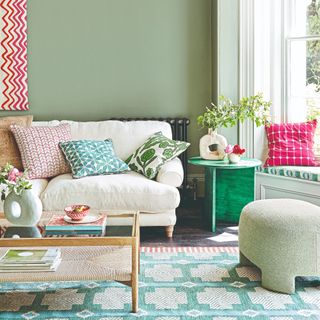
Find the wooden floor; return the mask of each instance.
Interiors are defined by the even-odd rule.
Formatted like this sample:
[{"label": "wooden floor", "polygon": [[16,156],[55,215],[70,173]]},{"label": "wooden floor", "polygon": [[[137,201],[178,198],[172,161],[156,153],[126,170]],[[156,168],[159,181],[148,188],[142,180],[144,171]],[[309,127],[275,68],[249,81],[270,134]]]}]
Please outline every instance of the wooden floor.
[{"label": "wooden floor", "polygon": [[200,246],[208,247],[215,246],[233,246],[237,245],[237,242],[227,243],[224,242],[220,243],[207,239],[209,238],[222,233],[225,227],[236,225],[234,224],[224,224],[218,223],[216,232],[214,233],[210,232],[209,228],[204,220],[202,215],[203,209],[202,201],[198,201],[190,204],[186,207],[180,208],[177,209],[177,223],[174,230],[174,235],[172,239],[168,239],[165,234],[164,228],[158,227],[149,227],[141,228],[141,246]]}]

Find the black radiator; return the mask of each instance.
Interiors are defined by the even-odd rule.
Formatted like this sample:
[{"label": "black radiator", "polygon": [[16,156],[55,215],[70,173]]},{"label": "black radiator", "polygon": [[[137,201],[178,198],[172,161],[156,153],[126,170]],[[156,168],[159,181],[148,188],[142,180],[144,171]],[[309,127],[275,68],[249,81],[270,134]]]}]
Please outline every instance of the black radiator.
[{"label": "black radiator", "polygon": [[[130,121],[164,121],[170,124],[172,131],[173,140],[188,141],[188,125],[190,124],[190,120],[186,118],[112,118],[109,120]],[[184,171],[184,175],[183,190],[184,192],[186,190],[187,182],[187,152],[183,152],[179,157],[181,160],[183,167]]]}]

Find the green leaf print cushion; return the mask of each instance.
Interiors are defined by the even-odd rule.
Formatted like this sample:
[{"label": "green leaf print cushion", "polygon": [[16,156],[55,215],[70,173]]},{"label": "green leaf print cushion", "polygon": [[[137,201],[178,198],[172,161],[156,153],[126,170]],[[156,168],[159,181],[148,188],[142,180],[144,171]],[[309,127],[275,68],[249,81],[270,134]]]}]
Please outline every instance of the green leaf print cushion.
[{"label": "green leaf print cushion", "polygon": [[150,179],[154,179],[158,173],[160,169],[165,163],[181,154],[183,152],[189,147],[190,143],[182,141],[175,141],[163,136],[161,132],[157,132],[145,141],[145,143],[138,148],[126,161],[131,170],[140,173],[144,175]]}]

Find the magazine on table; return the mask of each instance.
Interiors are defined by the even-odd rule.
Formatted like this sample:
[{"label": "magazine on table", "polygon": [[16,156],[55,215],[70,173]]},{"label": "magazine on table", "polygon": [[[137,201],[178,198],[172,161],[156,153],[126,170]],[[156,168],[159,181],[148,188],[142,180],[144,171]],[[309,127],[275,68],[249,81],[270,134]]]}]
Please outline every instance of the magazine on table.
[{"label": "magazine on table", "polygon": [[21,265],[1,266],[0,267],[0,273],[7,273],[20,272],[18,273],[25,272],[52,272],[56,271],[61,262],[61,259],[57,259],[52,265],[45,266],[45,265],[40,266],[40,265]]},{"label": "magazine on table", "polygon": [[56,248],[50,248],[48,249],[11,249],[7,250],[5,254],[0,258],[0,272],[4,273],[5,272],[37,272],[55,271],[59,265],[61,261],[61,253],[60,249]]},{"label": "magazine on table", "polygon": [[61,253],[59,248],[50,248],[48,249],[9,249],[0,259],[0,264],[6,264],[8,263],[13,264],[17,263],[19,264],[24,263],[33,264],[31,263],[41,264],[50,263],[54,261],[57,257],[60,257]]}]

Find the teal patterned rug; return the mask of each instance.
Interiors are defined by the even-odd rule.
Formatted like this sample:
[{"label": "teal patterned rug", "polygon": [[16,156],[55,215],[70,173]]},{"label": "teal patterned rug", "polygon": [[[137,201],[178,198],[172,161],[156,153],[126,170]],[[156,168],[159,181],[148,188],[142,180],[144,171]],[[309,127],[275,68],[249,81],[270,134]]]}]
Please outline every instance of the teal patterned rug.
[{"label": "teal patterned rug", "polygon": [[303,319],[320,319],[320,278],[304,279],[298,280],[296,294],[290,295],[276,293],[265,290],[260,285],[260,275],[258,269],[238,266],[238,259],[237,248],[142,248],[141,261],[140,290],[139,298],[140,310],[138,314],[131,314],[131,293],[130,288],[115,282],[93,282],[10,284],[6,283],[0,285],[0,319],[49,319],[53,320],[82,319],[118,320],[123,319],[146,319],[167,320],[190,319],[230,320],[241,319],[265,319],[280,320]]}]

